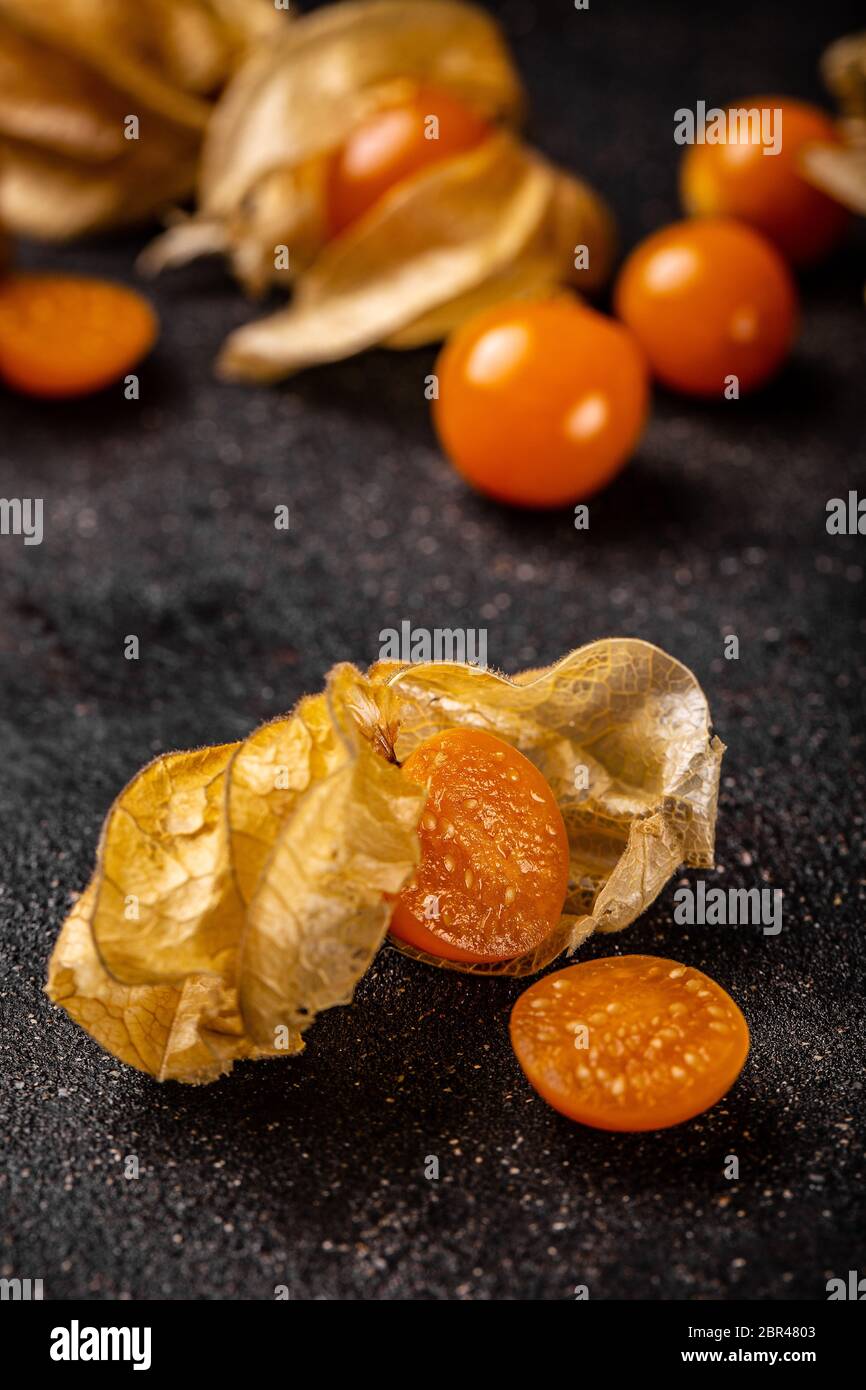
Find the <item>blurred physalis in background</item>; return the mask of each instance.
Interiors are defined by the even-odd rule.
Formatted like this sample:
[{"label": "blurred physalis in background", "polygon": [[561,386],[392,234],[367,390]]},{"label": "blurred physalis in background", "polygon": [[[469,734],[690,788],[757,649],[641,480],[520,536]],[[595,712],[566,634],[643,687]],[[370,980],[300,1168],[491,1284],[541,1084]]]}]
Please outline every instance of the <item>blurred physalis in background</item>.
[{"label": "blurred physalis in background", "polygon": [[866,217],[866,32],[839,39],[823,55],[821,69],[825,82],[836,98],[841,114],[840,131],[843,138],[843,145],[814,144],[804,151],[802,161],[804,175],[818,187],[856,213]]},{"label": "blurred physalis in background", "polygon": [[40,239],[61,240],[147,218],[192,191],[202,138],[216,97],[252,45],[287,26],[287,15],[270,0],[54,0],[0,0],[0,220],[11,232]]},{"label": "blurred physalis in background", "polygon": [[308,13],[249,56],[216,107],[203,148],[195,216],[175,224],[141,259],[151,273],[207,252],[223,252],[246,289],[255,295],[275,282],[295,291],[292,306],[233,333],[219,361],[224,375],[252,380],[275,380],[314,363],[338,360],[377,344],[403,348],[440,340],[472,313],[515,295],[545,294],[563,283],[589,292],[605,284],[615,252],[613,222],[605,204],[585,182],[555,167],[515,133],[525,105],[522,85],[499,26],[482,9],[454,0],[353,0]]}]

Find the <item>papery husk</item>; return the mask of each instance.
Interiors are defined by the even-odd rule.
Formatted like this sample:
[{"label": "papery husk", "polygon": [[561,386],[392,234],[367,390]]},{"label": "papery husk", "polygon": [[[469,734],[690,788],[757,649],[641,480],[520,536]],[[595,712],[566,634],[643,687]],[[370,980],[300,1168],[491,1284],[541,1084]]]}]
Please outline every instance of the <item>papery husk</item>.
[{"label": "papery husk", "polygon": [[821,60],[821,72],[825,83],[836,99],[843,116],[855,119],[866,119],[866,31],[844,37],[831,44],[824,53]]},{"label": "papery husk", "polygon": [[[56,0],[44,5],[27,0],[0,0],[0,215],[16,233],[56,240],[140,220],[188,194],[193,186],[200,144],[216,95],[253,44],[282,29],[286,19],[269,0],[89,0]],[[130,114],[140,118],[140,139],[126,140],[123,123]]]},{"label": "papery husk", "polygon": [[802,169],[809,181],[838,202],[861,216],[866,216],[866,120],[850,132],[849,141],[845,146],[836,146],[824,143],[815,143],[803,151],[801,158]]},{"label": "papery husk", "polygon": [[[561,807],[571,850],[570,884],[561,922],[534,953],[497,965],[465,965],[400,948],[432,965],[486,974],[528,975],[593,932],[622,930],[645,909],[680,865],[712,865],[719,768],[724,746],[710,735],[707,702],[694,677],[677,661],[643,641],[612,639],[585,646],[549,668],[510,678],[463,665],[377,663],[366,676],[347,664],[333,668],[323,693],[304,698],[291,715],[264,725],[243,742],[163,756],[144,769],[118,797],[104,824],[94,877],[61,930],[51,961],[46,992],[114,1055],[160,1079],[207,1081],[228,1070],[235,1059],[296,1054],[317,1012],[347,1002],[387,934],[392,901],[420,861],[418,826],[427,793],[401,775],[398,764],[422,738],[458,726],[488,729],[519,748],[547,777]],[[575,771],[581,764],[589,770],[589,790],[576,790]]]},{"label": "papery husk", "polygon": [[[493,123],[516,121],[525,106],[522,86],[494,19],[473,5],[451,0],[346,0],[301,17],[279,40],[254,52],[229,85],[212,118],[202,154],[196,218],[170,229],[140,260],[148,274],[202,254],[201,226],[210,227],[210,240],[230,253],[236,273],[250,293],[259,294],[270,281],[290,281],[315,258],[327,239],[323,175],[328,158],[363,118],[421,82],[448,90]],[[275,269],[275,246],[288,245],[291,256],[288,272]]]},{"label": "papery husk", "polygon": [[799,162],[804,176],[824,192],[859,215],[866,216],[866,32],[836,40],[824,53],[821,63],[821,71],[825,82],[837,101],[842,117],[839,127],[843,145],[820,142],[813,142],[802,151]]},{"label": "papery husk", "polygon": [[273,381],[314,364],[338,360],[380,343],[403,348],[437,340],[479,307],[516,292],[541,294],[581,274],[573,270],[575,245],[590,245],[589,270],[583,274],[586,289],[607,275],[613,239],[606,210],[589,188],[560,173],[507,131],[499,131],[467,153],[442,162],[391,190],[356,224],[324,248],[310,270],[301,278],[290,307],[236,330],[226,342],[217,366],[222,375],[236,380]]},{"label": "papery husk", "polygon": [[[255,296],[275,282],[296,290],[293,305],[230,336],[217,365],[228,378],[271,382],[312,364],[340,359],[377,344],[400,349],[440,340],[470,314],[508,296],[543,295],[568,282],[590,293],[606,282],[616,246],[612,216],[603,201],[583,182],[557,170],[511,132],[525,105],[518,77],[494,20],[475,7],[452,0],[360,0],[323,9],[301,19],[273,49],[256,52],[232,82],[214,114],[204,148],[197,214],[176,222],[138,261],[143,272],[151,274],[209,252],[225,252],[246,290]],[[369,113],[402,100],[421,83],[446,89],[489,121],[492,133],[476,148],[433,165],[396,185],[356,222],[332,238],[328,223],[328,171],[334,151]],[[587,246],[589,266],[575,270],[576,250]]]},{"label": "papery husk", "polygon": [[[444,340],[465,320],[500,302],[548,296],[566,285],[590,295],[602,287],[610,276],[616,249],[616,226],[609,208],[590,186],[574,176],[547,165],[554,177],[550,201],[536,232],[512,263],[500,272],[489,273],[475,286],[433,308],[388,337],[382,345],[397,349],[410,349]],[[579,246],[586,246],[590,254],[584,270],[575,269],[575,254]]]},{"label": "papery husk", "polygon": [[243,742],[164,756],[147,766],[118,797],[104,824],[93,880],[60,931],[49,970],[47,992],[107,1050],[158,1079],[200,1082],[227,1071],[236,1058],[292,1055],[303,1047],[302,1034],[320,1010],[346,1002],[385,936],[391,911],[383,894],[397,892],[418,862],[417,826],[425,793],[407,782],[381,752],[370,714],[363,721],[355,711],[379,709],[379,698],[359,672],[344,664],[331,672],[325,693],[302,700],[293,714],[265,725]]},{"label": "papery husk", "polygon": [[105,1049],[125,1063],[158,1079],[204,1084],[230,1071],[234,1060],[297,1053],[303,1045],[298,1035],[292,1035],[280,1051],[257,1048],[245,1035],[235,995],[215,974],[190,974],[178,985],[124,985],[108,973],[99,958],[91,929],[95,897],[99,885],[96,877],[78,900],[64,924],[52,954],[46,988],[49,997]]},{"label": "papery husk", "polygon": [[[595,931],[620,931],[645,910],[680,866],[712,867],[720,766],[725,746],[711,734],[707,701],[692,672],[658,648],[635,639],[605,639],[576,650],[552,666],[510,679],[486,670],[447,663],[395,667],[391,662],[371,669],[373,685],[384,684],[399,701],[400,723],[395,748],[401,762],[420,741],[450,727],[479,727],[507,740],[533,761],[549,781],[563,815],[571,852],[569,888],[561,921],[549,939],[527,956],[497,964],[466,964],[429,956],[397,941],[401,949],[438,967],[482,974],[525,975],[539,970],[564,950],[572,952]],[[575,769],[588,768],[588,790],[575,788]]]},{"label": "papery husk", "polygon": [[154,163],[147,157],[105,166],[87,165],[0,138],[0,217],[16,235],[51,242],[65,242],[91,233],[137,223],[184,194],[195,165],[195,145],[184,143],[177,145],[166,164],[166,145],[162,146]]}]

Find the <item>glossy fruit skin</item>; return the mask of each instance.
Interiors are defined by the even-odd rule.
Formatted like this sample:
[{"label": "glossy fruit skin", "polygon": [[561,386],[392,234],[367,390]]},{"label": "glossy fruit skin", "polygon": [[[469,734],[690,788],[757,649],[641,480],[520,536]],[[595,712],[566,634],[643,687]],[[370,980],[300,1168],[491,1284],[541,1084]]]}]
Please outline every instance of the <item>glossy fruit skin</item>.
[{"label": "glossy fruit skin", "polygon": [[540,301],[514,301],[493,306],[460,326],[442,350],[435,366],[439,395],[433,404],[433,419],[442,447],[458,472],[477,490],[503,503],[530,508],[553,508],[585,500],[607,484],[622,469],[640,437],[648,409],[648,375],[644,355],[629,329],[564,294]]},{"label": "glossy fruit skin", "polygon": [[[330,234],[336,235],[361,217],[393,186],[436,163],[476,147],[491,131],[484,119],[445,89],[421,84],[408,99],[373,113],[360,123],[333,156],[329,165],[327,198]],[[438,138],[427,138],[428,120],[432,116],[438,117]]]},{"label": "glossy fruit skin", "polygon": [[620,272],[614,295],[616,311],[642,344],[654,375],[668,387],[694,395],[723,398],[729,376],[737,376],[740,393],[755,389],[774,377],[787,357],[797,332],[797,292],[787,262],[763,236],[733,219],[699,218],[675,223],[649,236],[630,254]]},{"label": "glossy fruit skin", "polygon": [[[464,962],[492,962],[515,958],[540,945],[558,924],[568,884],[569,856],[567,836],[559,807],[545,778],[532,763],[508,743],[482,730],[452,729],[425,739],[404,761],[401,771],[410,781],[429,788],[420,827],[421,861],[410,885],[398,895],[390,930],[393,936],[431,955]],[[432,904],[438,916],[424,910]]]},{"label": "glossy fruit skin", "polygon": [[693,215],[727,216],[741,219],[766,236],[791,263],[803,267],[821,260],[840,242],[851,220],[846,209],[811,184],[799,173],[798,156],[803,147],[813,141],[841,145],[841,140],[829,116],[813,105],[787,98],[761,97],[734,103],[736,109],[781,109],[781,149],[777,155],[764,154],[761,144],[745,138],[725,144],[690,145],[683,158],[680,171],[681,198],[685,211]]},{"label": "glossy fruit skin", "polygon": [[709,1109],[730,1089],[743,1067],[749,1050],[749,1029],[738,1006],[720,986],[700,971],[665,958],[634,955],[585,962],[545,976],[520,996],[511,1012],[510,1035],[515,1054],[530,1083],[551,1106],[569,1118],[595,1128],[619,1131],[655,1130],[679,1124]]},{"label": "glossy fruit skin", "polygon": [[158,319],[146,299],[121,285],[86,277],[24,273],[11,275],[0,282],[0,378],[17,391],[43,398],[65,398],[90,394],[106,387],[132,368],[151,348],[158,333]]}]

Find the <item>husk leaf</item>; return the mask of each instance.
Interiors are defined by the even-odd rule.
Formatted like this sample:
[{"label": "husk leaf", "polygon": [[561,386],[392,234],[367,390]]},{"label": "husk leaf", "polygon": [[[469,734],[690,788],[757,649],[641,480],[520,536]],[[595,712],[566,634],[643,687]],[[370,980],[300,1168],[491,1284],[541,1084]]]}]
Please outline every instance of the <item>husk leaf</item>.
[{"label": "husk leaf", "polygon": [[854,132],[849,143],[843,147],[822,143],[815,143],[803,151],[801,158],[803,171],[812,183],[840,203],[862,216],[866,216],[866,120],[861,130]]},{"label": "husk leaf", "polygon": [[822,56],[821,70],[824,81],[836,99],[843,115],[850,118],[866,119],[866,31],[844,37],[831,44]]},{"label": "husk leaf", "polygon": [[190,975],[179,985],[124,985],[109,974],[99,959],[91,928],[94,900],[98,885],[98,876],[80,897],[62,927],[51,958],[46,991],[99,1045],[122,1061],[159,1079],[206,1084],[230,1070],[234,1060],[298,1052],[304,1046],[298,1034],[289,1038],[280,1052],[257,1048],[245,1035],[234,995],[216,975]]}]

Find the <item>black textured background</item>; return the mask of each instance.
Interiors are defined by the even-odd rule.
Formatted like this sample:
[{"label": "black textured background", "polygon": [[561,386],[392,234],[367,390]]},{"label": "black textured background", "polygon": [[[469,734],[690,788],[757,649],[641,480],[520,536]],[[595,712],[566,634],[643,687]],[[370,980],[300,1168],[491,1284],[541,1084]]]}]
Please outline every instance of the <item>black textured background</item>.
[{"label": "black textured background", "polygon": [[[164,330],[135,405],[113,391],[92,402],[51,407],[0,395],[0,495],[45,497],[47,534],[41,548],[0,539],[0,731],[3,1229],[0,1274],[44,1279],[46,1297],[269,1298],[281,1283],[297,1298],[568,1298],[584,1282],[593,1298],[823,1298],[826,1278],[862,1267],[863,953],[863,538],[826,535],[825,501],[864,480],[864,237],[804,283],[803,339],[783,379],[756,398],[710,406],[657,393],[652,423],[631,468],[592,506],[590,533],[575,533],[569,512],[537,517],[506,512],[468,493],[438,454],[422,392],[433,354],[371,355],[267,390],[217,385],[209,367],[224,334],[251,312],[217,263],[200,265],[155,285]],[[209,1089],[159,1086],[106,1055],[41,995],[46,959],[72,896],[87,880],[101,819],[115,792],[157,751],[237,738],[320,684],[333,661],[376,657],[379,630],[407,618],[420,626],[486,626],[491,662],[507,670],[546,661],[602,634],[633,634],[662,645],[697,671],[725,743],[717,882],[784,889],[784,931],[773,939],[752,928],[675,928],[671,887],[624,936],[590,941],[583,955],[638,951],[671,955],[708,971],[742,1003],[754,1036],[749,1064],[732,1094],[709,1114],[677,1130],[641,1136],[592,1133],[556,1115],[526,1086],[507,1044],[507,1013],[522,985],[433,971],[385,949],[360,987],[355,1004],[315,1023],[303,1059],[244,1065]],[[863,19],[855,3],[633,5],[510,2],[499,7],[530,89],[537,143],[596,182],[620,214],[625,243],[676,215],[674,108],[770,91],[820,97],[815,65],[822,46]],[[63,251],[29,249],[26,261],[128,278],[140,238]],[[274,533],[273,507],[291,506],[291,533]],[[125,634],[141,636],[141,661],[123,660]],[[725,633],[740,636],[740,661],[722,659]],[[140,1180],[123,1180],[121,1157],[136,1153]],[[740,1156],[739,1182],[722,1177],[729,1153]],[[440,1157],[440,1182],[422,1176],[428,1154]]]}]

